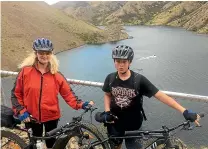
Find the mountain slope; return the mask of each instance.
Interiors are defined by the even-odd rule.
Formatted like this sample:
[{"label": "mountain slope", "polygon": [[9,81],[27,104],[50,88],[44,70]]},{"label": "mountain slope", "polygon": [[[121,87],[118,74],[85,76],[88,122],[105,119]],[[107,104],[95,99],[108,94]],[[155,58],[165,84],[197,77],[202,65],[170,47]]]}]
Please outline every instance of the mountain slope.
[{"label": "mountain slope", "polygon": [[126,25],[164,25],[182,27],[186,29],[203,33],[208,33],[208,26],[207,28],[208,20],[208,2],[204,1],[191,1],[193,2],[185,1],[171,1],[173,2],[167,1],[129,1],[121,2],[117,1],[116,3],[107,1],[109,2],[100,2],[99,1],[97,5],[93,5],[93,2],[87,2],[83,5],[81,5],[82,2],[76,5],[65,4],[64,7],[58,7],[62,2],[56,3],[58,4],[53,6],[62,10],[67,14],[71,14],[76,17],[90,22],[96,25],[102,25],[111,24],[115,22],[119,22]]},{"label": "mountain slope", "polygon": [[182,17],[178,18],[173,21],[169,23],[168,24],[168,25],[175,26],[181,26],[188,29],[189,30],[197,31],[201,33],[208,33],[208,2],[202,5],[197,5],[197,4],[194,6],[198,8],[193,11],[192,11],[186,15],[185,15]]},{"label": "mountain slope", "polygon": [[48,38],[52,40],[55,46],[55,52],[59,52],[65,50],[82,45],[86,43],[99,43],[117,40],[127,38],[127,34],[123,33],[119,34],[119,37],[110,36],[106,30],[102,30],[90,24],[84,22],[80,20],[65,14],[61,11],[53,8],[47,4],[43,2],[1,2],[2,10],[1,9],[2,27],[2,69],[9,70],[16,70],[18,64],[26,57],[28,53],[32,52],[32,41],[39,37],[44,37]]},{"label": "mountain slope", "polygon": [[189,30],[197,31],[201,32],[201,30],[205,29],[204,31],[208,33],[208,30],[206,31],[207,26],[208,22],[208,3],[198,2],[181,2],[181,3],[168,9],[167,9],[158,15],[157,15],[152,19],[150,24],[159,25],[167,25],[174,26],[183,27]]},{"label": "mountain slope", "polygon": [[109,15],[123,6],[126,2],[120,2],[114,1],[110,2],[106,1],[94,1],[90,2],[76,1],[69,1],[67,2],[59,2],[53,5],[53,7],[57,8],[64,11],[64,12],[73,16],[76,18],[82,19],[82,20],[90,22],[97,25],[105,23],[104,20]]},{"label": "mountain slope", "polygon": [[152,15],[161,11],[161,8],[168,2],[146,1],[148,2],[137,1],[139,2],[134,1],[136,2],[128,2],[121,8],[106,18],[107,23],[114,22],[115,19],[117,19],[117,21],[122,22],[125,24],[145,24],[150,18],[151,20]]}]

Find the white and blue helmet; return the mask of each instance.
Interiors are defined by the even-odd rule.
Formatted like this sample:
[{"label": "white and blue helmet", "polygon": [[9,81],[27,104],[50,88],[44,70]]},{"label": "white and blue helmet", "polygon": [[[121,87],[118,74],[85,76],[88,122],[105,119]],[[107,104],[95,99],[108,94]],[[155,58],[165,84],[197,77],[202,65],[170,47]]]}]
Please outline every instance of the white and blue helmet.
[{"label": "white and blue helmet", "polygon": [[52,42],[48,39],[44,38],[40,38],[36,39],[33,43],[33,49],[36,51],[53,51],[53,46]]}]

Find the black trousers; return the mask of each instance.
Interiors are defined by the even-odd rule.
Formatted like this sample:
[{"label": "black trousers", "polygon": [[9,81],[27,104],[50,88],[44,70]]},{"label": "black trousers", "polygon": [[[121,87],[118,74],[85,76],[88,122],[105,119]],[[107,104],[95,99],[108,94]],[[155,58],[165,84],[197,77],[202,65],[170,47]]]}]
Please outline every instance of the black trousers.
[{"label": "black trousers", "polygon": [[[40,123],[25,123],[26,128],[32,128],[33,134],[35,136],[42,137],[43,133],[43,124],[45,127],[45,131],[48,132],[56,128],[57,128],[58,123],[59,119],[55,120],[49,121],[39,124]],[[57,139],[54,138],[46,140],[46,144],[47,148],[52,148],[56,140]]]}]

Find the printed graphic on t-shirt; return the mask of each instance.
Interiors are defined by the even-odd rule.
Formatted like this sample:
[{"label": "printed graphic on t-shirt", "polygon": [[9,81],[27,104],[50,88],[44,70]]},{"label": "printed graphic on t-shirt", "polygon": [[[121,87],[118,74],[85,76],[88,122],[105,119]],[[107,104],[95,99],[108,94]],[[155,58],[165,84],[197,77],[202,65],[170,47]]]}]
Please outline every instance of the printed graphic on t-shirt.
[{"label": "printed graphic on t-shirt", "polygon": [[122,108],[127,107],[130,105],[131,101],[132,98],[136,96],[135,91],[134,89],[125,88],[121,87],[112,87],[112,95],[113,95],[115,99],[115,103],[120,107]]}]

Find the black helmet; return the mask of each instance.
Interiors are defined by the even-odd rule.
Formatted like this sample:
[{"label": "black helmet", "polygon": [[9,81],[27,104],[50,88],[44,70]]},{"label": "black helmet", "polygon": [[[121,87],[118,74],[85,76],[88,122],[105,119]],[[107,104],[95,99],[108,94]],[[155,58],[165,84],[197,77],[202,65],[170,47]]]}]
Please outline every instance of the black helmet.
[{"label": "black helmet", "polygon": [[114,59],[118,58],[119,59],[126,59],[132,61],[134,56],[134,53],[132,48],[128,46],[124,45],[121,45],[117,46],[117,47],[113,49],[112,54],[112,58]]},{"label": "black helmet", "polygon": [[40,51],[38,50],[43,51],[53,51],[53,45],[51,41],[45,38],[40,38],[36,39],[33,43],[33,49],[36,51]]}]

